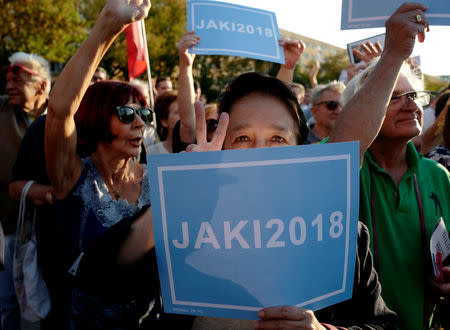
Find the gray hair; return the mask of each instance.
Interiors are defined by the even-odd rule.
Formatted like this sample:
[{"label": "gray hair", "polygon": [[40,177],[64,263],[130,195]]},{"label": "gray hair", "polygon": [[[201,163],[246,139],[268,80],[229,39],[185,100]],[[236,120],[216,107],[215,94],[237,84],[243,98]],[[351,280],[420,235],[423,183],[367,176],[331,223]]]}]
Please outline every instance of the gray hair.
[{"label": "gray hair", "polygon": [[[342,106],[349,102],[352,97],[357,93],[366,80],[369,75],[374,69],[379,59],[379,58],[372,60],[369,66],[351,80],[349,81],[345,90],[341,97],[341,102]],[[408,63],[404,62],[399,72],[404,75],[409,81],[416,90],[421,90],[424,88],[423,75],[421,71],[416,67],[412,68]]]},{"label": "gray hair", "polygon": [[[20,52],[16,52],[9,57],[9,61],[11,65],[18,64],[24,65],[32,71],[36,73],[45,78],[46,84],[45,91],[45,95],[48,97],[51,87],[51,78],[50,67],[48,61],[42,57],[36,54],[30,53]],[[39,81],[39,77],[32,75],[32,81]]]},{"label": "gray hair", "polygon": [[321,101],[321,97],[324,92],[328,90],[338,92],[336,93],[342,94],[346,88],[345,84],[341,82],[336,81],[332,81],[325,85],[321,84],[317,85],[312,91],[311,96],[311,103],[313,106],[320,102]]}]

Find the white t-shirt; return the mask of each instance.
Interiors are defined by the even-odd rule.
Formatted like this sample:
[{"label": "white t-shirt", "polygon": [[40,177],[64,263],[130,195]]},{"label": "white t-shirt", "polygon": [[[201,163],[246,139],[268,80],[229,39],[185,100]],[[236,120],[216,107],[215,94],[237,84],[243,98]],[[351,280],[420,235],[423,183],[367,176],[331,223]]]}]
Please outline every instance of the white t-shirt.
[{"label": "white t-shirt", "polygon": [[154,144],[150,146],[147,150],[147,153],[150,154],[165,154],[170,152],[165,148],[165,147],[162,141],[158,143]]}]

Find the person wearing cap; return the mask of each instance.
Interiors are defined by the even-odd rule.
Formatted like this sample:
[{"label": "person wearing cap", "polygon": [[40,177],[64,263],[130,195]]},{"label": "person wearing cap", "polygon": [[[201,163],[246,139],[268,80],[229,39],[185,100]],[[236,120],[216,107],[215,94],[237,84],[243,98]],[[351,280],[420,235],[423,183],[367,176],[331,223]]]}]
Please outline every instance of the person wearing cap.
[{"label": "person wearing cap", "polygon": [[13,239],[15,230],[17,205],[9,198],[9,185],[12,167],[16,158],[22,138],[31,122],[45,112],[47,108],[47,101],[51,85],[51,80],[49,64],[45,59],[35,54],[29,54],[22,52],[16,52],[9,58],[10,64],[2,69],[7,81],[6,95],[0,96],[0,134],[2,162],[0,164],[0,219],[5,235],[4,249],[5,257],[5,270],[0,273],[0,302],[1,306],[0,317],[0,324],[2,329],[16,329],[19,321],[19,308],[16,301],[12,278],[12,271],[11,267],[14,242]]}]

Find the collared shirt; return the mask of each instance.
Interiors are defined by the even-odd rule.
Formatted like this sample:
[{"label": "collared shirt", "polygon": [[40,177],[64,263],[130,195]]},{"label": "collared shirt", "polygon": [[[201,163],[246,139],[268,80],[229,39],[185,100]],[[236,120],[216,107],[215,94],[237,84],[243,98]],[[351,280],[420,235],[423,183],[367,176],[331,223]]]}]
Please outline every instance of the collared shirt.
[{"label": "collared shirt", "polygon": [[382,286],[382,294],[388,306],[400,316],[399,329],[422,329],[424,322],[424,294],[426,278],[431,274],[432,270],[425,262],[422,250],[421,224],[414,185],[413,175],[416,173],[423,207],[426,229],[427,244],[436,221],[442,216],[447,227],[450,228],[450,174],[445,168],[435,162],[425,158],[416,151],[411,141],[407,146],[406,158],[408,166],[408,170],[398,185],[391,175],[379,166],[374,160],[369,152],[365,153],[363,165],[360,172],[361,189],[360,194],[360,220],[367,225],[371,234],[371,247],[373,252],[373,232],[371,210],[371,194],[370,173],[372,173],[376,223],[377,243],[380,266],[380,279]]}]

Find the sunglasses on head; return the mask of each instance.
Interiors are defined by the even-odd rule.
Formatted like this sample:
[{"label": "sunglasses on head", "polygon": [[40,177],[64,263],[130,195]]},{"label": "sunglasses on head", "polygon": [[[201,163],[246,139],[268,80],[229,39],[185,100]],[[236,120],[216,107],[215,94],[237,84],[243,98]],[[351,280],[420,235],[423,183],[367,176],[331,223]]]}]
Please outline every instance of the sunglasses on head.
[{"label": "sunglasses on head", "polygon": [[15,65],[8,65],[4,67],[3,66],[3,71],[4,75],[11,71],[12,73],[16,75],[22,73],[20,72],[25,72],[31,75],[33,75],[45,80],[42,76],[38,74],[26,67],[18,64],[13,64]]},{"label": "sunglasses on head", "polygon": [[207,120],[206,121],[207,131],[210,132],[211,132],[215,131],[218,125],[218,120],[214,119],[209,119]]},{"label": "sunglasses on head", "polygon": [[315,105],[325,104],[328,110],[332,111],[336,109],[339,105],[340,107],[340,103],[336,101],[323,101],[318,103]]},{"label": "sunglasses on head", "polygon": [[117,106],[116,108],[118,117],[120,121],[126,124],[132,123],[135,121],[136,115],[137,113],[141,119],[147,124],[151,124],[153,120],[153,110],[149,108],[144,108],[136,109],[132,107],[124,105],[122,106]]}]

